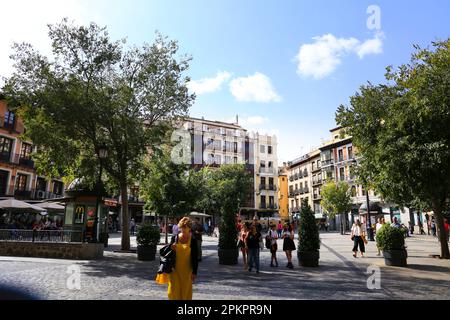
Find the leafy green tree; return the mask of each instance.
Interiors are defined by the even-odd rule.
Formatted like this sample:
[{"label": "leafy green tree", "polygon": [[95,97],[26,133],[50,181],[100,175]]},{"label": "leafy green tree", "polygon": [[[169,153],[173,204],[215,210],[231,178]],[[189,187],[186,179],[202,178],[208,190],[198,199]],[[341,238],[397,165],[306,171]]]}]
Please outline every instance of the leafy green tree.
[{"label": "leafy green tree", "polygon": [[183,57],[177,58],[178,44],[158,34],[153,45],[145,44],[141,47],[124,48],[125,41],[111,41],[106,29],[92,23],[88,26],[75,26],[65,19],[59,24],[49,26],[49,37],[52,43],[53,53],[51,57],[43,56],[28,44],[15,44],[12,58],[15,63],[15,73],[8,79],[3,90],[11,107],[20,107],[19,112],[27,128],[26,135],[40,150],[35,156],[38,172],[50,176],[65,176],[82,177],[93,185],[99,166],[99,150],[106,146],[109,157],[102,162],[107,174],[119,187],[122,200],[122,250],[130,249],[128,202],[128,186],[135,180],[148,149],[160,143],[161,138],[171,127],[173,119],[185,116],[195,97],[189,94],[186,85],[190,78],[182,76],[188,68],[189,58]]},{"label": "leafy green tree", "polygon": [[167,149],[161,152],[155,152],[152,158],[147,164],[145,177],[140,184],[141,195],[146,202],[147,208],[155,213],[159,216],[173,217],[182,217],[187,215],[192,212],[201,197],[202,184],[203,182],[200,174],[191,169],[186,165],[180,165],[173,162]]},{"label": "leafy green tree", "polygon": [[236,240],[237,240],[236,215],[239,211],[246,201],[249,194],[249,190],[253,187],[253,177],[249,171],[247,171],[245,165],[235,164],[231,165],[223,165],[217,170],[212,172],[211,179],[208,186],[212,189],[212,193],[208,196],[213,198],[216,208],[221,214],[221,219],[219,227],[219,248],[224,249],[233,249],[237,247]]},{"label": "leafy green tree", "polygon": [[323,208],[328,214],[331,219],[335,219],[336,215],[341,215],[341,234],[344,235],[346,230],[346,215],[351,211],[352,207],[352,203],[350,189],[349,184],[343,181],[337,183],[330,181],[322,187],[321,192],[322,199],[321,204]]},{"label": "leafy green tree", "polygon": [[440,236],[441,258],[450,258],[448,244],[445,238],[443,211],[450,192],[450,117],[449,107],[450,101],[450,39],[433,43],[433,49],[422,49],[416,46],[416,51],[412,56],[410,63],[401,66],[395,70],[388,66],[386,77],[388,84],[376,85],[369,84],[361,87],[360,92],[351,97],[349,107],[339,106],[336,117],[337,123],[345,127],[347,134],[353,136],[353,142],[363,159],[358,173],[363,176],[370,177],[371,183],[384,198],[400,205],[408,205],[414,202],[425,203],[433,209]]}]

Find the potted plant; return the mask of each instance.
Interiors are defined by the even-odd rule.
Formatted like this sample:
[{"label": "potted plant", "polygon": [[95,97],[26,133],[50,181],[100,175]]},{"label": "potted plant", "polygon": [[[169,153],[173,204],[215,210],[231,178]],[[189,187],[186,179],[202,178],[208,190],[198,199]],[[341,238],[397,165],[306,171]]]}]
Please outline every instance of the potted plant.
[{"label": "potted plant", "polygon": [[378,248],[383,251],[383,255],[385,260],[385,264],[388,266],[407,267],[407,253],[405,243],[405,232],[404,228],[400,228],[389,225],[391,224],[386,224],[376,233],[376,239]]},{"label": "potted plant", "polygon": [[138,260],[143,261],[154,261],[158,244],[160,243],[160,232],[159,228],[147,223],[145,223],[138,228],[136,242],[137,240],[137,248]]},{"label": "potted plant", "polygon": [[316,223],[314,214],[311,209],[309,205],[305,202],[302,207],[300,215],[299,236],[298,251],[297,255],[298,255],[299,264],[304,267],[318,267],[319,263],[320,253],[319,255],[320,243],[319,232],[318,227]]}]

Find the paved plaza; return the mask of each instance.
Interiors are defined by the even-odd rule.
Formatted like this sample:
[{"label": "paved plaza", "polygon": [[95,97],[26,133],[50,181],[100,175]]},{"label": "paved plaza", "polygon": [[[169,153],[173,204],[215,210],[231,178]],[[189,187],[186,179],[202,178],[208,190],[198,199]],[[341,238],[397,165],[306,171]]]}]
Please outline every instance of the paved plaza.
[{"label": "paved plaza", "polygon": [[[322,241],[320,267],[316,269],[301,268],[295,258],[295,270],[286,269],[286,259],[284,253],[278,252],[280,268],[270,268],[270,253],[265,249],[261,255],[261,271],[259,275],[243,270],[242,262],[237,266],[222,266],[218,264],[217,249],[217,238],[204,237],[203,248],[204,258],[199,267],[199,276],[194,288],[194,300],[237,300],[342,299],[450,299],[450,260],[440,260],[429,256],[439,253],[439,246],[436,239],[429,236],[416,236],[407,239],[408,251],[408,268],[386,267],[382,258],[376,256],[375,242],[369,244],[366,258],[353,258],[351,251],[352,245],[349,235],[344,236],[334,233],[322,233],[321,237]],[[138,262],[136,254],[113,252],[119,248],[120,235],[114,235],[110,240],[110,245],[103,260],[95,261],[77,261],[25,258],[0,257],[0,283],[22,288],[41,299],[88,300],[144,300],[148,299],[167,300],[166,286],[157,285],[154,281],[159,262]],[[379,267],[381,271],[381,289],[369,290],[367,284],[369,276],[368,267],[372,269]],[[74,265],[81,269],[81,288],[69,290],[67,286],[67,280]],[[132,247],[136,240],[132,237]],[[283,246],[280,240],[279,247]]]}]

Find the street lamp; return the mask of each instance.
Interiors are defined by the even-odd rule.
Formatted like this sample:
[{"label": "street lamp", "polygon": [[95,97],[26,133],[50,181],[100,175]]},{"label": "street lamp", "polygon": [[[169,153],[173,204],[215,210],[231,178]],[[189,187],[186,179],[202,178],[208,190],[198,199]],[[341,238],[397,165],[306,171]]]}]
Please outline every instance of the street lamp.
[{"label": "street lamp", "polygon": [[97,191],[96,212],[95,224],[94,228],[95,232],[94,238],[94,242],[98,242],[98,240],[100,233],[100,226],[99,222],[100,216],[100,212],[99,208],[102,194],[102,187],[101,189],[102,183],[102,182],[103,160],[107,158],[108,154],[108,152],[107,148],[105,144],[102,144],[98,149],[98,156],[100,164],[100,168],[99,173],[97,184]]}]

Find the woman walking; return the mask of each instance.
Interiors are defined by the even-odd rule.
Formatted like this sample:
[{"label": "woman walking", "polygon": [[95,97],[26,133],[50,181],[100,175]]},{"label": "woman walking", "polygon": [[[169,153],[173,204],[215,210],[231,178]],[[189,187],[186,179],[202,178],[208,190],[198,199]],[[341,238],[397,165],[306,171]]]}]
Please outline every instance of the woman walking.
[{"label": "woman walking", "polygon": [[[383,223],[384,219],[385,218],[379,218],[377,223],[376,226],[376,231],[375,235],[377,236],[378,233],[383,226],[384,222]],[[378,246],[377,244],[377,248],[378,252],[377,256],[380,256],[381,255],[381,251],[379,247]]]},{"label": "woman walking", "polygon": [[276,254],[278,249],[277,241],[278,239],[277,225],[272,225],[268,235],[269,239],[270,237],[271,244],[270,248],[271,256],[271,262],[270,266],[273,267],[278,267],[278,263]]},{"label": "woman walking", "polygon": [[252,269],[254,265],[255,266],[257,275],[259,273],[260,265],[260,245],[261,233],[257,230],[256,226],[252,225],[248,236],[246,239],[248,249],[249,253],[249,267],[248,271],[252,273]]},{"label": "woman walking", "polygon": [[246,223],[245,223],[242,228],[239,238],[239,245],[238,245],[242,253],[244,266],[244,270],[248,270],[248,255],[247,238],[249,234],[249,225]]},{"label": "woman walking", "polygon": [[296,249],[294,241],[294,231],[292,227],[292,226],[285,225],[282,237],[284,239],[283,244],[283,251],[285,252],[288,262],[287,266],[286,267],[290,269],[293,269],[292,258],[292,251],[295,251]]},{"label": "woman walking", "polygon": [[355,224],[352,227],[351,239],[355,242],[354,243],[353,252],[355,253],[353,255],[356,259],[358,251],[358,247],[359,247],[361,255],[361,257],[364,257],[365,249],[365,245],[364,241],[365,233],[361,223],[358,219]]},{"label": "woman walking", "polygon": [[169,274],[159,274],[156,280],[159,284],[168,283],[168,296],[169,300],[192,300],[193,293],[192,288],[193,283],[196,279],[198,266],[198,260],[197,243],[195,239],[192,235],[192,221],[186,217],[180,221],[178,225],[180,233],[173,236],[171,241],[172,249],[175,251],[176,257],[174,270]]}]

